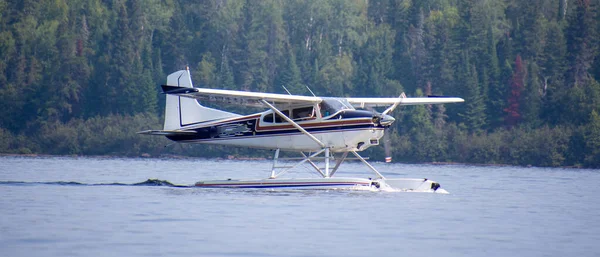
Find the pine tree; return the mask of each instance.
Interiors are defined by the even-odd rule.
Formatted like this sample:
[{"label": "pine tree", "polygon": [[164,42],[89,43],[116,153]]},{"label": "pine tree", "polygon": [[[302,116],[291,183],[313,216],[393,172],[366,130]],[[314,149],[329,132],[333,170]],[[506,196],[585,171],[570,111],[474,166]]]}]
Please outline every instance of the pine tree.
[{"label": "pine tree", "polygon": [[210,53],[205,53],[202,57],[200,64],[199,62],[196,69],[198,72],[193,73],[194,80],[199,87],[216,87],[216,67],[214,59]]},{"label": "pine tree", "polygon": [[233,73],[229,64],[229,61],[227,57],[227,54],[223,54],[221,61],[221,63],[217,77],[217,84],[218,88],[223,89],[238,89],[235,85],[234,80]]},{"label": "pine tree", "polygon": [[373,24],[368,24],[368,37],[366,42],[357,53],[356,76],[355,75],[356,94],[378,96],[389,96],[393,94],[400,94],[400,88],[394,88],[390,80],[392,72],[391,68],[393,67],[392,63],[394,39],[390,27],[384,24],[377,26]]},{"label": "pine tree", "polygon": [[549,22],[548,29],[544,51],[541,64],[541,72],[543,81],[542,88],[542,95],[544,99],[542,103],[541,117],[544,121],[556,124],[565,122],[565,117],[562,115],[563,111],[563,103],[567,89],[565,85],[565,79],[567,47],[565,38],[560,26],[557,22]]},{"label": "pine tree", "polygon": [[598,53],[598,35],[596,23],[594,20],[597,6],[596,1],[586,0],[575,1],[576,5],[575,10],[569,18],[569,25],[566,30],[568,51],[569,55],[569,65],[570,69],[567,83],[574,86],[584,86],[590,77],[588,72],[593,62],[595,57]]},{"label": "pine tree", "polygon": [[306,91],[303,85],[302,86],[301,75],[300,70],[296,63],[296,58],[294,53],[292,49],[288,46],[288,52],[285,66],[279,69],[279,74],[277,75],[276,84],[275,86],[283,86],[289,90],[293,94],[301,94]]},{"label": "pine tree", "polygon": [[108,104],[114,105],[110,113],[127,114],[131,114],[135,113],[134,108],[138,102],[139,91],[136,87],[135,78],[135,72],[141,71],[142,66],[138,57],[135,53],[133,32],[130,28],[130,20],[125,4],[121,4],[118,9],[117,28],[114,39],[116,43],[111,58],[111,71],[110,75],[112,79],[110,80],[108,85],[106,85],[109,89],[109,94],[112,98]]},{"label": "pine tree", "polygon": [[236,83],[242,90],[263,92],[267,91],[270,79],[269,78],[267,68],[268,53],[266,48],[268,40],[268,22],[262,12],[267,4],[266,2],[260,2],[260,4],[252,4],[248,2],[244,5],[244,15],[240,29],[240,33],[230,51],[232,63],[232,69],[236,71],[234,74]]},{"label": "pine tree", "polygon": [[[404,122],[406,125],[403,133],[410,135],[411,141],[416,147],[412,148],[410,153],[414,159],[421,161],[425,160],[431,156],[431,152],[434,151],[431,145],[431,138],[435,133],[434,126],[432,122],[432,118],[430,113],[424,105],[416,105],[407,110]],[[415,93],[416,96],[423,96],[422,90],[418,89]]]},{"label": "pine tree", "polygon": [[485,74],[488,80],[488,89],[485,96],[487,119],[490,127],[494,128],[502,124],[502,111],[506,97],[504,93],[505,89],[505,84],[500,81],[501,73],[500,65],[492,28],[489,24],[487,32],[487,56],[488,60]]},{"label": "pine tree", "polygon": [[481,132],[482,128],[486,125],[485,114],[485,104],[482,97],[480,90],[480,84],[478,81],[478,74],[475,67],[467,63],[466,79],[465,84],[465,109],[464,114],[460,115],[463,121],[471,133],[472,132]]},{"label": "pine tree", "polygon": [[[19,127],[15,122],[16,118],[19,114],[18,108],[19,106],[18,102],[20,97],[18,95],[17,88],[10,81],[10,73],[8,67],[10,67],[11,61],[14,58],[17,51],[16,47],[16,43],[12,33],[9,31],[2,31],[0,34],[0,116],[3,117],[0,121],[0,128],[5,128],[13,131]],[[11,68],[15,69],[16,67]]]},{"label": "pine tree", "polygon": [[425,82],[424,73],[425,73],[424,64],[427,53],[425,47],[424,38],[424,15],[422,10],[419,10],[416,16],[416,21],[414,25],[410,27],[408,34],[408,39],[410,43],[409,48],[409,53],[410,57],[413,76],[415,77],[415,85],[417,88],[425,86]]},{"label": "pine tree", "polygon": [[536,63],[531,63],[527,64],[528,69],[527,73],[525,86],[523,90],[522,103],[519,105],[522,106],[522,118],[525,123],[534,128],[540,126],[540,109],[542,104],[542,100],[541,95],[543,89],[538,77],[535,75],[539,74],[539,69]]},{"label": "pine tree", "polygon": [[169,70],[177,70],[185,68],[189,64],[186,55],[186,49],[190,47],[190,41],[192,37],[191,32],[186,25],[183,11],[185,8],[185,4],[179,4],[176,0],[175,5],[176,10],[170,20],[169,25],[163,40],[161,52],[163,53],[162,57],[162,61],[166,67],[170,67]]}]

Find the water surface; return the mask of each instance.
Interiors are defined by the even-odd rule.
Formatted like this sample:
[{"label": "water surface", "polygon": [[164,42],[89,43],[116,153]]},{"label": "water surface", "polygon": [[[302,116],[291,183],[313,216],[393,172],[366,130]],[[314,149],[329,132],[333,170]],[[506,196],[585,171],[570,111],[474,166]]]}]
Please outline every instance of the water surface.
[{"label": "water surface", "polygon": [[[0,256],[334,256],[600,256],[600,200],[596,195],[600,174],[598,170],[548,168],[416,165],[375,163],[376,167],[388,177],[428,178],[438,181],[450,194],[409,193],[321,190],[201,189],[186,186],[199,180],[233,178],[263,178],[269,175],[270,162],[193,159],[138,159],[41,157],[0,157]],[[368,177],[367,169],[359,163],[345,163],[338,175]],[[297,177],[315,176],[306,167],[290,175]],[[160,181],[146,181],[153,177]]]}]

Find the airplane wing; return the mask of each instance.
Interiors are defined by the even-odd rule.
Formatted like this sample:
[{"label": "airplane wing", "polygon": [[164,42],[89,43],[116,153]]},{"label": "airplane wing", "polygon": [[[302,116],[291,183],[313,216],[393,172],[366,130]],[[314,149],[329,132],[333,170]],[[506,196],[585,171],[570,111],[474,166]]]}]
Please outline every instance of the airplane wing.
[{"label": "airplane wing", "polygon": [[368,107],[375,107],[395,105],[415,105],[436,104],[453,103],[457,103],[464,102],[464,99],[456,97],[446,97],[434,96],[432,97],[403,98],[402,97],[394,98],[346,98],[347,101],[355,107],[361,108]]},{"label": "airplane wing", "polygon": [[[176,86],[162,85],[163,93],[196,99],[201,101],[233,104],[245,106],[264,107],[260,100],[265,100],[276,105],[303,103],[321,103],[322,97],[292,95],[268,93],[252,92],[229,90],[202,88],[178,87]],[[349,103],[358,108],[386,106],[393,106],[391,110],[399,105],[411,105],[434,104],[453,103],[464,102],[463,98],[432,96],[428,97],[408,98],[403,95],[401,97],[395,98],[345,98]]]},{"label": "airplane wing", "polygon": [[304,96],[280,94],[269,93],[251,92],[230,90],[199,88],[182,87],[162,85],[163,93],[178,96],[192,98],[202,101],[223,103],[241,105],[245,106],[264,107],[260,100],[265,100],[276,105],[300,103],[318,103],[322,101],[321,97]]}]

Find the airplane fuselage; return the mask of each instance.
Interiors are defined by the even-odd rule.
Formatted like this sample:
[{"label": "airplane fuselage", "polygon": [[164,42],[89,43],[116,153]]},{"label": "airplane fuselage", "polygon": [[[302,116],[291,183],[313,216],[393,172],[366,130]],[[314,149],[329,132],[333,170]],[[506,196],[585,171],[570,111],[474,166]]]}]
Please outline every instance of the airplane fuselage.
[{"label": "airplane fuselage", "polygon": [[[267,149],[274,149],[273,164],[268,179],[252,180],[225,180],[201,181],[195,184],[200,187],[257,188],[338,188],[343,187],[390,188],[413,191],[420,190],[436,191],[439,187],[438,183],[425,179],[409,180],[387,179],[361,156],[357,152],[378,144],[386,129],[396,120],[388,114],[401,105],[415,105],[463,102],[461,98],[424,97],[408,98],[402,93],[398,98],[378,97],[327,97],[292,95],[288,90],[288,95],[271,93],[204,88],[195,88],[192,83],[189,69],[173,72],[167,78],[167,84],[160,86],[166,95],[164,127],[160,130],[143,130],[137,134],[164,136],[176,142],[223,145]],[[332,178],[350,153],[368,167],[375,175],[375,179],[343,178]],[[317,179],[280,179],[290,170],[307,163],[323,178]],[[211,103],[233,105],[240,107],[257,107],[268,108],[268,111],[249,115],[243,115],[205,106]],[[302,151],[301,160],[291,166],[278,164],[280,150],[289,151]],[[375,111],[375,107],[387,107],[381,114]],[[332,152],[343,152],[340,156],[332,155]]]},{"label": "airplane fuselage", "polygon": [[[295,127],[270,111],[206,123],[195,124],[185,127],[183,131],[194,131],[195,133],[187,135],[170,135],[166,137],[177,142],[224,145],[257,148],[302,151],[316,151],[322,148],[319,144],[309,138]],[[355,151],[361,151],[373,145],[379,145],[379,140],[383,135],[385,127],[391,125],[381,122],[381,117],[371,111],[347,109],[338,111],[333,114],[323,115],[308,114],[309,117],[295,117],[294,121],[304,129],[326,145],[334,152]]]}]

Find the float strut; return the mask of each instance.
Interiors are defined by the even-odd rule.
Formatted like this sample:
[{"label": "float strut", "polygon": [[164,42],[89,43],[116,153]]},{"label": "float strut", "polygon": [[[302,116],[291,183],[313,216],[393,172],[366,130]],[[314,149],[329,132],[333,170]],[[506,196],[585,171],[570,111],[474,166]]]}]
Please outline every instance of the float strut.
[{"label": "float strut", "polygon": [[385,179],[385,177],[380,173],[371,165],[361,156],[355,151],[349,151],[351,152],[359,159],[368,167],[381,179]]}]

